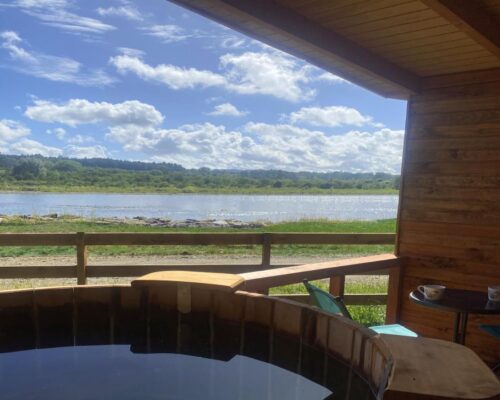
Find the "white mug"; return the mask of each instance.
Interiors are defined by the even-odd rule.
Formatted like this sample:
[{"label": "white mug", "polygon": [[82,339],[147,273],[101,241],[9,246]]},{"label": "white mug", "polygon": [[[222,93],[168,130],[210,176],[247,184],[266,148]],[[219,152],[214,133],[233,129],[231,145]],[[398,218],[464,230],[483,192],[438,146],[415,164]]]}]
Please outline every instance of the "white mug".
[{"label": "white mug", "polygon": [[496,302],[500,302],[500,286],[489,286],[488,289],[488,299],[491,301]]},{"label": "white mug", "polygon": [[424,295],[425,299],[434,301],[439,300],[441,300],[444,295],[446,287],[441,285],[422,285],[418,286],[418,291],[422,293]]}]

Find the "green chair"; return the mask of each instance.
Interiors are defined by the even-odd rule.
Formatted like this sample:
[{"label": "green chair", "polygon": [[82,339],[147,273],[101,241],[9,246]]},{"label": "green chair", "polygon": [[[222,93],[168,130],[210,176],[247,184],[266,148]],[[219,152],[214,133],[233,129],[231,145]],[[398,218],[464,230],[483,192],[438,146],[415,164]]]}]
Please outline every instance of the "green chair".
[{"label": "green chair", "polygon": [[[313,300],[315,305],[322,310],[330,313],[343,316],[352,320],[353,319],[344,303],[340,297],[336,297],[325,291],[313,285],[306,280],[303,280],[303,283]],[[389,325],[382,325],[369,327],[374,331],[381,334],[387,334],[412,337],[417,337],[417,334],[404,326],[397,324],[391,324]]]},{"label": "green chair", "polygon": [[[496,325],[480,324],[480,329],[488,333],[498,339],[500,339],[500,325]],[[493,372],[500,370],[500,363],[493,367]]]}]

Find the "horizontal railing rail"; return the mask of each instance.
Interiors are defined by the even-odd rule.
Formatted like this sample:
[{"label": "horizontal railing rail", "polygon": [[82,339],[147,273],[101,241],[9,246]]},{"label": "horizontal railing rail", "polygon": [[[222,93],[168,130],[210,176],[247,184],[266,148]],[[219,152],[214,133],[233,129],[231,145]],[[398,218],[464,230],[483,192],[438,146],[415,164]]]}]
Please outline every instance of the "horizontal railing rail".
[{"label": "horizontal railing rail", "polygon": [[[26,266],[10,266],[0,267],[0,279],[39,278],[76,278],[79,285],[85,285],[88,278],[121,277],[134,277],[157,271],[178,269],[196,271],[236,273],[248,276],[249,282],[248,289],[267,293],[269,288],[299,282],[304,278],[313,279],[330,278],[330,293],[344,297],[346,304],[359,305],[382,304],[391,302],[390,294],[344,295],[345,276],[359,274],[389,275],[389,288],[398,263],[396,257],[389,255],[376,256],[347,260],[336,260],[329,263],[310,264],[309,266],[287,265],[272,265],[271,260],[271,250],[273,245],[390,245],[395,243],[395,235],[390,233],[205,233],[38,233],[0,234],[0,246],[74,246],[76,250],[76,265]],[[174,245],[197,246],[224,246],[257,245],[262,247],[260,264],[225,264],[221,265],[199,264],[133,265],[93,265],[88,263],[88,246],[111,246],[113,245],[136,246],[167,246]],[[281,295],[297,301],[305,301],[306,297],[299,295]]]},{"label": "horizontal railing rail", "polygon": [[0,233],[0,246],[77,246],[79,237],[83,237],[83,243],[88,246],[99,245],[224,245],[275,245],[298,244],[309,245],[348,244],[356,245],[385,244],[394,244],[396,234],[388,233],[262,233],[136,233],[90,233],[79,232],[75,233]]}]

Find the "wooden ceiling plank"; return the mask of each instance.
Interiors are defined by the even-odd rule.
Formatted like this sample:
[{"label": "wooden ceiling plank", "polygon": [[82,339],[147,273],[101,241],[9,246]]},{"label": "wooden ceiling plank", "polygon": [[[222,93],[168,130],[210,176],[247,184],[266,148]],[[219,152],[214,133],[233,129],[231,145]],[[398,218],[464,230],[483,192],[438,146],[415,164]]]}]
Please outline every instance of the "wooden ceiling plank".
[{"label": "wooden ceiling plank", "polygon": [[462,52],[462,48],[456,48],[444,49],[440,51],[435,51],[428,53],[423,54],[417,53],[402,55],[393,56],[392,60],[393,58],[399,64],[400,62],[404,63],[413,62],[432,62],[441,59],[446,58],[450,61],[449,57],[453,57],[453,60],[461,60],[469,58],[476,57],[489,56],[490,58],[495,57],[482,48],[478,49],[476,45],[476,47],[464,48]]},{"label": "wooden ceiling plank", "polygon": [[470,71],[474,71],[485,70],[499,67],[499,63],[485,62],[479,63],[473,63],[460,65],[444,64],[436,66],[423,66],[417,69],[420,75],[424,78],[438,74],[440,75],[447,74],[453,74],[461,72]]},{"label": "wooden ceiling plank", "polygon": [[457,31],[455,27],[449,24],[442,26],[414,31],[403,34],[393,34],[393,35],[381,38],[373,38],[368,35],[362,38],[357,38],[356,41],[361,42],[366,46],[378,53],[383,47],[394,45],[400,45],[397,47],[404,47],[408,45],[412,46],[416,44],[424,43],[424,41],[428,40],[428,45],[432,46],[436,43],[440,43],[442,36],[452,34],[458,34],[465,38],[464,33]]},{"label": "wooden ceiling plank", "polygon": [[438,75],[452,75],[458,73],[463,73],[470,72],[470,73],[497,68],[499,67],[498,63],[483,63],[479,64],[474,64],[467,66],[457,66],[449,65],[433,68],[429,67],[429,69],[427,70],[418,71],[422,78],[423,79],[429,78]]},{"label": "wooden ceiling plank", "polygon": [[482,7],[480,2],[467,0],[423,0],[421,1],[445,18],[459,29],[464,32],[498,57],[500,58],[500,25],[499,21],[484,9]]},{"label": "wooden ceiling plank", "polygon": [[[377,2],[362,0],[364,1],[351,1],[349,0],[340,2],[327,0],[322,2],[322,6],[312,4],[307,7],[298,8],[293,6],[286,0],[278,0],[285,7],[290,8],[307,17],[319,21],[329,21],[333,19],[339,19],[348,16],[352,17],[379,9],[394,6],[396,2],[400,4],[397,0],[377,0]],[[406,3],[411,2],[415,0],[406,0]]]},{"label": "wooden ceiling plank", "polygon": [[368,37],[372,39],[381,39],[390,38],[395,36],[408,35],[415,32],[419,32],[450,25],[442,21],[442,19],[429,19],[424,21],[390,26],[382,26],[375,30],[364,32],[360,32],[353,30],[352,33],[346,32],[339,30],[340,33],[356,41],[359,40],[363,40]]},{"label": "wooden ceiling plank", "polygon": [[362,19],[367,22],[399,15],[416,11],[426,10],[425,5],[415,1],[400,2],[392,0],[388,1],[379,1],[366,2],[360,7],[356,7],[354,6],[346,8],[345,12],[336,11],[332,12],[326,11],[321,17],[323,20],[331,22],[335,26],[339,25],[340,26],[348,24],[354,19]]},{"label": "wooden ceiling plank", "polygon": [[462,40],[467,39],[464,33],[460,32],[452,32],[439,35],[420,38],[417,43],[416,41],[411,39],[405,38],[401,41],[391,43],[387,43],[381,44],[377,46],[376,51],[381,53],[384,52],[390,52],[396,50],[402,49],[411,48],[415,49],[415,53],[418,53],[419,49],[426,48],[430,48],[436,44],[445,43],[449,41]]},{"label": "wooden ceiling plank", "polygon": [[462,49],[466,52],[470,52],[478,49],[478,44],[470,40],[465,40],[462,38],[439,43],[438,43],[430,47],[426,45],[413,47],[406,47],[397,49],[393,49],[385,56],[385,52],[381,51],[381,54],[386,57],[390,54],[391,57],[395,59],[413,56],[431,57],[442,52],[451,51],[459,51]]},{"label": "wooden ceiling plank", "polygon": [[411,24],[420,23],[431,20],[442,19],[441,17],[437,16],[430,10],[425,10],[405,14],[374,21],[357,23],[354,22],[344,27],[337,26],[337,30],[343,34],[348,34],[354,33],[358,34],[370,32],[375,32],[384,29]]},{"label": "wooden ceiling plank", "polygon": [[500,68],[483,71],[473,72],[467,72],[450,75],[434,76],[422,80],[423,90],[434,89],[448,87],[460,85],[475,84],[489,82],[500,82]]}]

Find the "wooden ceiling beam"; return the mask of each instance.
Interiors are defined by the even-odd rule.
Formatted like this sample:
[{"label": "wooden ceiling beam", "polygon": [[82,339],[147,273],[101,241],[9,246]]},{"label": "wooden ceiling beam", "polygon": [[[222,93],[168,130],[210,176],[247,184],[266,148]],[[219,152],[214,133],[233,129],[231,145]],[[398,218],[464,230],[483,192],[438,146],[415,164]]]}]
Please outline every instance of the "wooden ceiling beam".
[{"label": "wooden ceiling beam", "polygon": [[[371,87],[369,81],[374,79],[394,85],[394,91],[408,94],[419,92],[419,76],[381,57],[367,49],[333,31],[305,18],[305,17],[273,0],[169,0],[175,3],[215,20],[276,47],[305,59],[342,77],[383,95],[387,95]],[[285,34],[287,38],[293,38],[300,45],[311,46],[312,50],[330,53],[336,60],[346,64],[345,70],[335,70],[324,63],[320,65],[315,60],[288,43],[282,44],[269,37],[269,29]],[[349,75],[349,68],[358,71],[358,74]],[[252,28],[248,28],[249,23],[253,24]],[[262,25],[255,29],[255,24]],[[261,28],[263,33],[258,33]],[[361,76],[366,76],[366,80]]]},{"label": "wooden ceiling beam", "polygon": [[482,8],[481,2],[469,0],[420,0],[427,6],[436,12],[481,45],[500,58],[500,21],[492,14]]}]

